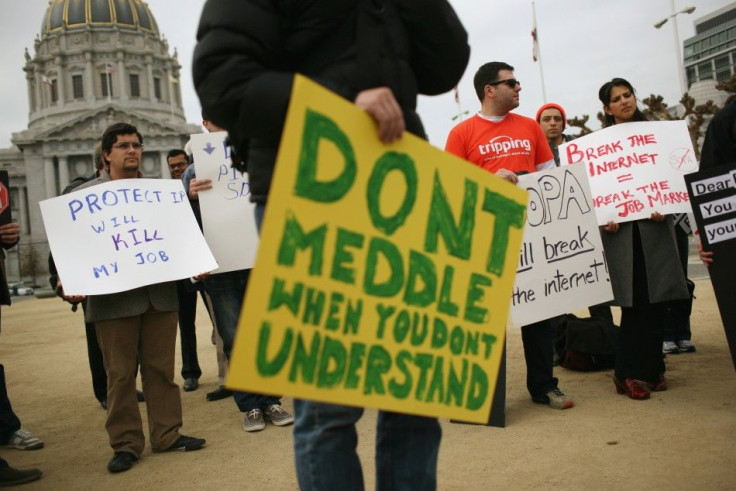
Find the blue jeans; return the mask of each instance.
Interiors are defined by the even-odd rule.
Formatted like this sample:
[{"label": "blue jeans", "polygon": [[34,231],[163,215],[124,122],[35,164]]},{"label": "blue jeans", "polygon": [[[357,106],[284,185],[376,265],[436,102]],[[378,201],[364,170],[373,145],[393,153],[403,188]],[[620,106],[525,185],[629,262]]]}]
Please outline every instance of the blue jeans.
[{"label": "blue jeans", "polygon": [[[363,408],[351,407],[300,400],[294,400],[295,411],[294,444],[298,483],[301,491],[331,490],[335,489],[360,490],[364,488],[361,466],[356,452],[357,438],[355,424],[363,414]],[[376,490],[436,490],[436,470],[441,433],[440,425],[436,419],[379,411],[376,438]]]},{"label": "blue jeans", "polygon": [[[229,362],[236,333],[242,305],[249,276],[250,270],[238,270],[229,272],[211,275],[205,281],[205,288],[210,296],[217,329],[223,343],[223,350]],[[280,404],[280,399],[276,397],[244,392],[234,392],[234,399],[241,412],[247,412],[253,409],[265,409],[272,404]]]},{"label": "blue jeans", "polygon": [[[299,486],[302,491],[331,490],[335,489],[360,490],[364,488],[361,465],[356,452],[357,438],[355,424],[363,414],[363,408],[336,405],[295,399],[294,403],[295,411],[294,441],[295,459]],[[379,411],[376,438],[376,490],[436,490],[436,471],[441,434],[441,428],[436,418],[429,418]],[[255,210],[255,221],[260,231],[265,205],[257,202]]]},{"label": "blue jeans", "polygon": [[4,371],[4,366],[0,363],[0,445],[7,444],[15,432],[21,428],[21,422],[13,410],[8,397]]}]

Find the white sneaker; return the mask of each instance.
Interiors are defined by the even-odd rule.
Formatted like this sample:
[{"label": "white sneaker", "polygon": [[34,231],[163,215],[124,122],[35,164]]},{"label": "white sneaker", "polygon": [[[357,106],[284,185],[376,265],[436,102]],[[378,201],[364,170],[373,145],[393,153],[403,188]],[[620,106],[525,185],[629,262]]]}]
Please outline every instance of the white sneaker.
[{"label": "white sneaker", "polygon": [[680,349],[677,344],[673,341],[664,341],[663,344],[663,348],[662,350],[664,354],[676,354],[680,353]]},{"label": "white sneaker", "polygon": [[690,340],[682,340],[677,342],[678,347],[680,352],[685,353],[695,352],[696,350],[695,346],[693,344]]},{"label": "white sneaker", "polygon": [[12,434],[10,440],[6,443],[5,447],[21,450],[34,450],[42,448],[44,446],[44,442],[31,434],[26,428],[21,428]]}]

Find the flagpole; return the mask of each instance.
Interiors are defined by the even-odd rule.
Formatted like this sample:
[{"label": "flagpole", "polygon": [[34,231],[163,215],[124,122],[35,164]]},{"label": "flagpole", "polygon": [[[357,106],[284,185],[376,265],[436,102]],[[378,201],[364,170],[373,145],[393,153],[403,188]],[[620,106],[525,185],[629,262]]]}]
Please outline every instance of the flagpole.
[{"label": "flagpole", "polygon": [[455,86],[454,91],[454,96],[458,109],[458,113],[450,119],[454,121],[460,119],[461,122],[469,112],[468,110],[463,111],[460,100],[459,94],[459,90],[458,86]]},{"label": "flagpole", "polygon": [[533,17],[533,29],[532,33],[534,40],[534,52],[536,56],[535,61],[538,61],[540,74],[543,103],[547,103],[545,84],[543,71],[543,67],[541,53],[541,49],[539,49],[539,44],[537,26],[535,3],[536,2],[532,1]]}]

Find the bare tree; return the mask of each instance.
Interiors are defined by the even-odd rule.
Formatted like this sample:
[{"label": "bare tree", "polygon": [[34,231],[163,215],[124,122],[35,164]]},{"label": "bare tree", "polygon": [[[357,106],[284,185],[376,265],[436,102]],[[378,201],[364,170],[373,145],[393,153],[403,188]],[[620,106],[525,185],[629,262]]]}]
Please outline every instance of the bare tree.
[{"label": "bare tree", "polygon": [[580,131],[575,137],[575,138],[583,136],[593,132],[593,130],[588,127],[587,124],[589,117],[588,115],[585,115],[581,117],[576,117],[567,120],[567,125],[570,127],[574,127],[579,129]]},{"label": "bare tree", "polygon": [[717,83],[716,87],[718,90],[722,90],[727,92],[731,94],[736,94],[736,75],[733,75],[730,79],[722,81]]},{"label": "bare tree", "polygon": [[25,276],[29,276],[33,278],[33,286],[37,286],[37,277],[41,275],[45,272],[43,258],[36,247],[32,244],[23,245],[24,252],[21,256],[21,278]]},{"label": "bare tree", "polygon": [[687,124],[688,129],[696,156],[699,160],[699,139],[704,135],[703,130],[705,115],[714,114],[719,108],[710,100],[703,104],[695,105],[695,99],[686,92],[679,101],[682,105],[684,109],[683,114],[679,116],[668,108],[667,104],[663,102],[663,96],[653,94],[643,100],[645,106],[644,113],[647,118],[653,120],[685,120]]}]

